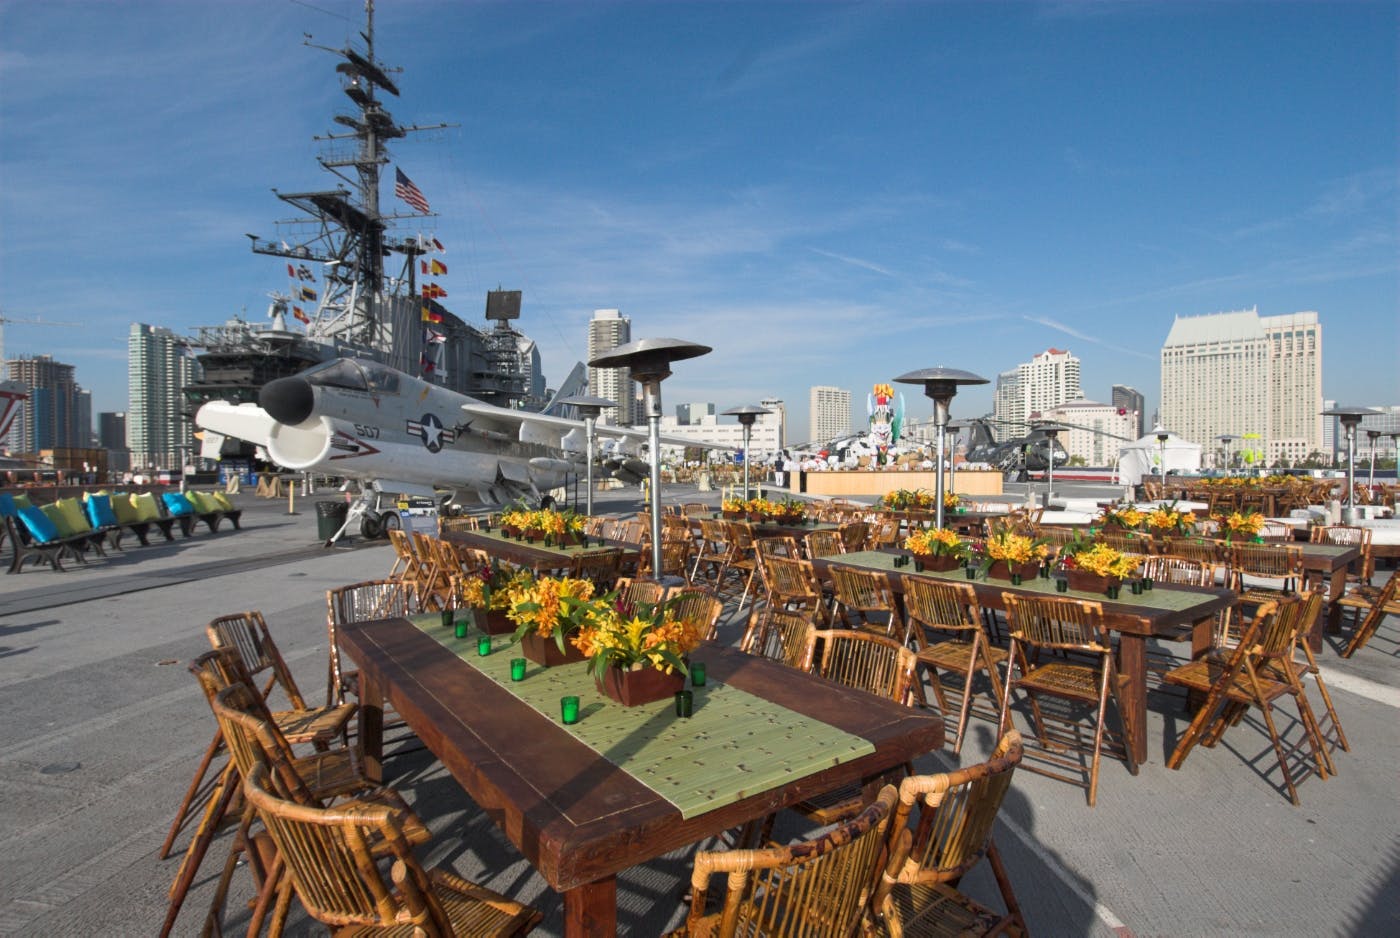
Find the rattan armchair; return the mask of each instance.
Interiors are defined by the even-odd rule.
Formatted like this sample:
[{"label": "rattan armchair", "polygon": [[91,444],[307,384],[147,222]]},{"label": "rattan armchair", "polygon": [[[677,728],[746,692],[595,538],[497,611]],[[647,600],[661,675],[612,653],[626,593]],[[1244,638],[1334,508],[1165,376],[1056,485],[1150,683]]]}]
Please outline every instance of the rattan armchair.
[{"label": "rattan armchair", "polygon": [[[695,857],[691,881],[692,897],[687,923],[670,938],[731,938],[735,936],[820,936],[834,938],[853,935],[863,920],[884,852],[884,841],[897,795],[894,787],[886,785],[872,803],[847,822],[814,840],[757,850],[701,851]],[[711,878],[725,873],[726,888],[717,910],[710,910],[708,901]]]},{"label": "rattan armchair", "polygon": [[678,590],[668,596],[666,604],[678,620],[699,629],[708,641],[717,638],[717,624],[723,609],[723,603],[708,589],[701,587],[687,587]]},{"label": "rattan armchair", "polygon": [[[279,860],[284,863],[299,898],[311,916],[343,934],[509,936],[529,933],[542,918],[538,911],[443,870],[424,871],[404,833],[405,819],[402,810],[380,804],[352,802],[328,809],[302,805],[278,796],[266,767],[257,766],[245,781],[244,793],[275,844]],[[371,850],[370,843],[382,844],[380,851]]]},{"label": "rattan armchair", "polygon": [[[1113,649],[1103,624],[1102,603],[1066,599],[1044,598],[1002,593],[1011,641],[1000,720],[1003,729],[1009,728],[1011,699],[1016,688],[1028,694],[1033,726],[1046,751],[1038,755],[1049,766],[1078,771],[1076,777],[1056,773],[1051,769],[1037,769],[1050,777],[1086,786],[1088,805],[1095,805],[1102,749],[1107,731],[1106,720],[1108,700],[1113,699],[1121,721],[1125,720],[1118,699],[1122,683],[1116,669]],[[1051,733],[1046,712],[1037,699],[1042,694],[1095,706],[1094,729],[1087,783],[1083,780],[1082,761],[1072,759],[1052,749],[1084,749],[1080,733],[1067,731],[1073,724],[1056,718],[1057,730]],[[1138,767],[1124,731],[1119,749],[1131,773],[1137,775]],[[1055,653],[1072,654],[1091,663],[1084,664]]]},{"label": "rattan armchair", "polygon": [[[1023,753],[1020,733],[1009,729],[1000,739],[989,761],[944,774],[908,777],[902,781],[891,829],[890,859],[871,903],[875,919],[892,938],[1009,933],[1025,935],[1029,931],[992,835],[995,820]],[[987,908],[960,891],[959,884],[985,857],[991,869],[1006,909],[1004,915]],[[911,832],[908,821],[916,804],[920,808]]]}]

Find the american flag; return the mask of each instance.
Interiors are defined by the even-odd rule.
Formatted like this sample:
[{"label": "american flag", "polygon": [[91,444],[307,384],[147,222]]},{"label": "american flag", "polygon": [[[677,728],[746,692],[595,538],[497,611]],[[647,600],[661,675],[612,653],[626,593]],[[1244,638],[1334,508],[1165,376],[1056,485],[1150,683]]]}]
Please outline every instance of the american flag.
[{"label": "american flag", "polygon": [[430,212],[429,204],[422,192],[401,170],[396,167],[394,195],[402,200],[418,211],[426,214]]}]

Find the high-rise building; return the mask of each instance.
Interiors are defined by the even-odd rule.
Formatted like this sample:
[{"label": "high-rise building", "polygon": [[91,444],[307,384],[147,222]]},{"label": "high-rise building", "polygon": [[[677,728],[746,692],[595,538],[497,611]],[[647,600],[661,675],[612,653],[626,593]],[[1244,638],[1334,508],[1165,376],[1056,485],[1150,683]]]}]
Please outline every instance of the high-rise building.
[{"label": "high-rise building", "polygon": [[[1373,444],[1378,459],[1396,458],[1397,442],[1400,437],[1400,405],[1367,405],[1378,412],[1363,417],[1355,433],[1356,457],[1358,464],[1369,465]],[[1326,444],[1335,448],[1325,449],[1325,454],[1331,456],[1338,465],[1346,461],[1347,435],[1338,418],[1327,416],[1324,420]],[[1323,410],[1330,410],[1336,406],[1336,401],[1326,401]],[[1370,436],[1371,431],[1379,435],[1373,440]]]},{"label": "high-rise building", "polygon": [[697,402],[676,405],[676,422],[682,426],[700,423],[704,416],[714,416],[716,412],[716,404],[707,402]]},{"label": "high-rise building", "polygon": [[109,470],[124,471],[130,468],[130,460],[126,442],[126,412],[99,412],[98,417],[98,446],[107,451],[107,463]]},{"label": "high-rise building", "polygon": [[851,394],[849,390],[826,386],[815,386],[810,388],[809,408],[810,442],[815,446],[848,434],[851,428]]},{"label": "high-rise building", "polygon": [[56,361],[48,354],[10,360],[6,364],[9,378],[28,384],[30,397],[20,405],[10,432],[10,446],[13,451],[32,453],[50,449],[87,447],[91,445],[92,431],[91,396],[75,382],[74,366]]},{"label": "high-rise building", "polygon": [[1120,385],[1112,385],[1111,402],[1113,406],[1120,408],[1135,416],[1130,435],[1136,439],[1141,437],[1144,433],[1145,399],[1143,394],[1132,387]]},{"label": "high-rise building", "polygon": [[1140,436],[1135,429],[1140,415],[1121,406],[1077,399],[1046,410],[1042,416],[1066,425],[1068,429],[1059,433],[1057,439],[1070,457],[1080,456],[1086,466],[1107,467],[1116,465],[1120,448]]},{"label": "high-rise building", "polygon": [[[599,420],[621,426],[631,426],[634,422],[634,402],[636,393],[629,368],[596,368],[589,366],[589,394],[617,402],[617,407],[604,409]],[[598,309],[589,323],[588,340],[588,361],[612,349],[630,342],[630,319],[623,317],[618,309]]]},{"label": "high-rise building", "polygon": [[192,421],[185,415],[183,403],[185,386],[198,379],[198,364],[188,355],[181,339],[168,329],[133,322],[128,338],[129,405],[127,413],[127,444],[134,466],[161,468],[183,467],[184,461],[194,456]]},{"label": "high-rise building", "polygon": [[766,398],[760,401],[760,406],[774,412],[774,416],[763,418],[767,420],[775,420],[778,427],[778,448],[784,448],[787,444],[786,413],[784,400],[776,398]]},{"label": "high-rise building", "polygon": [[1083,397],[1080,386],[1080,360],[1067,351],[1051,348],[1034,356],[1030,362],[1020,364],[1012,371],[999,373],[994,394],[994,417],[1000,441],[1026,433],[1032,418],[1040,418],[1051,408]]},{"label": "high-rise building", "polygon": [[1176,318],[1161,352],[1161,422],[1166,429],[1213,451],[1222,435],[1244,437],[1270,464],[1306,458],[1310,452],[1323,450],[1321,375],[1321,326],[1315,311],[1275,317],[1259,317],[1256,308],[1210,315]]}]

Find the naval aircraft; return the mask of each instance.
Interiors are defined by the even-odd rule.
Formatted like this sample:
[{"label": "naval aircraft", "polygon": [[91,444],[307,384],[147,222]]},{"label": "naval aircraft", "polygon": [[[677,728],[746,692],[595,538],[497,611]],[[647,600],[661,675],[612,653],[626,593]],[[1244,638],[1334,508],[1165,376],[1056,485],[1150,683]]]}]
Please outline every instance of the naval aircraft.
[{"label": "naval aircraft", "polygon": [[[561,417],[498,407],[414,377],[375,361],[340,357],[262,386],[257,404],[210,401],[199,408],[194,421],[204,432],[201,455],[216,459],[225,436],[261,446],[271,461],[290,470],[322,472],[361,481],[362,497],[352,505],[346,529],[358,520],[362,536],[373,538],[400,523],[393,505],[398,495],[439,498],[442,491],[473,490],[488,505],[520,500],[548,503],[547,491],[562,486],[582,471],[587,449],[585,423]],[[628,448],[647,438],[647,431],[599,424],[594,433],[605,438],[603,473],[638,482],[649,471],[646,463],[628,454]],[[667,444],[695,446],[695,442],[669,438]]]}]

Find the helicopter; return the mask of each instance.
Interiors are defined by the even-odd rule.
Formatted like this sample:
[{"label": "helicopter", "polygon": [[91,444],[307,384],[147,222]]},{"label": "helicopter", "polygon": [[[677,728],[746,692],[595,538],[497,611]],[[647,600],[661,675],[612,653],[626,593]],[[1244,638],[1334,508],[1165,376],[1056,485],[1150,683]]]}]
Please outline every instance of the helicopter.
[{"label": "helicopter", "polygon": [[[962,426],[971,431],[966,457],[969,462],[986,464],[1002,471],[1008,481],[1027,481],[1031,472],[1043,472],[1050,467],[1052,440],[1045,432],[1032,425],[1025,435],[998,442],[992,429],[993,421],[986,418],[976,418],[962,422]],[[1057,440],[1053,440],[1053,460],[1056,467],[1067,465],[1069,454]],[[1016,423],[1018,429],[1026,424]]]}]

